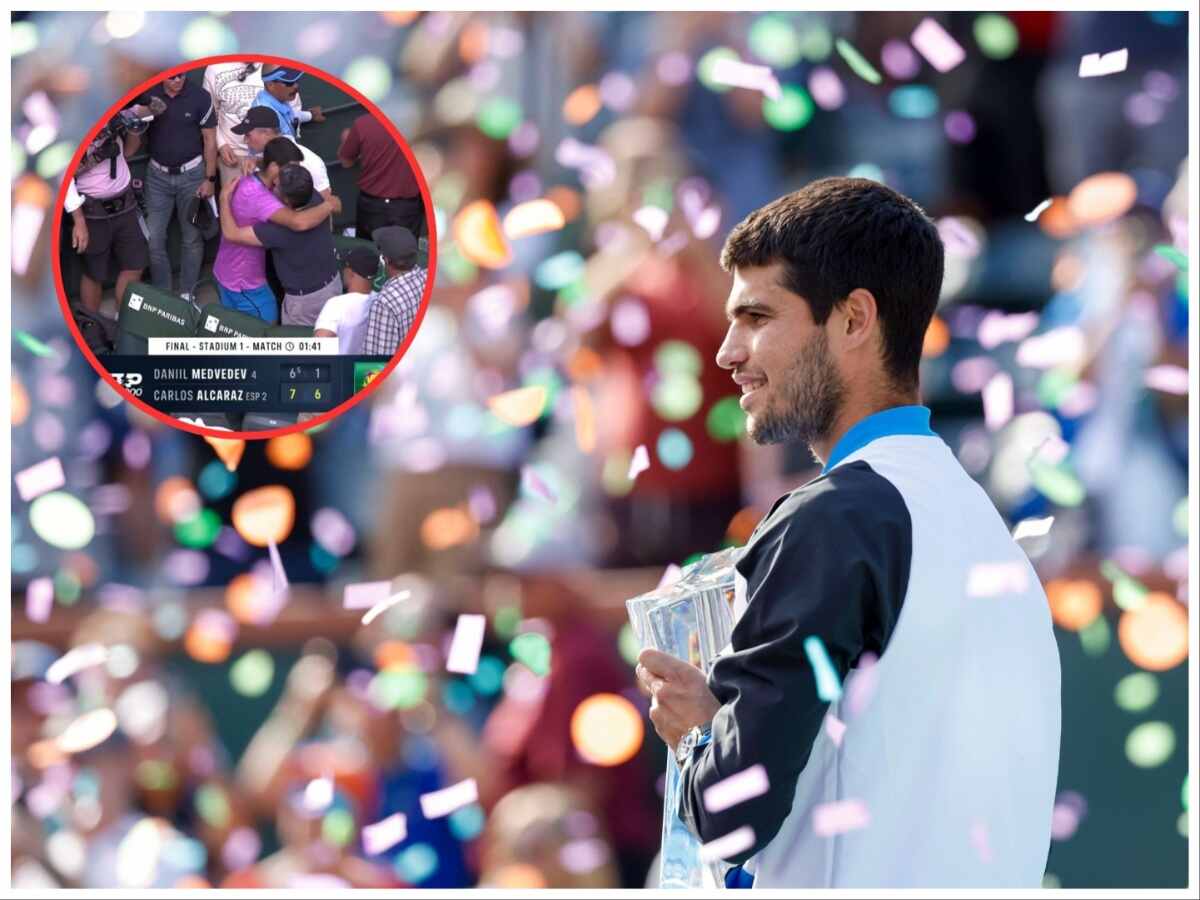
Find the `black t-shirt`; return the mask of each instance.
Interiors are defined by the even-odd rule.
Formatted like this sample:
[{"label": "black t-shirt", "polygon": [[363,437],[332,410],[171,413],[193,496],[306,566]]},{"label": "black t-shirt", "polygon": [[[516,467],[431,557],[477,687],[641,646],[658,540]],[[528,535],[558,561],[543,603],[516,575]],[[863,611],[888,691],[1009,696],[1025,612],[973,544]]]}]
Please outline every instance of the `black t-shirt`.
[{"label": "black t-shirt", "polygon": [[141,102],[146,102],[151,96],[157,96],[167,104],[166,111],[159,115],[150,123],[147,133],[149,153],[154,161],[165,166],[179,166],[203,154],[202,128],[216,128],[216,119],[211,97],[206,90],[186,80],[182,91],[172,99],[167,95],[161,83],[152,88],[144,94]]},{"label": "black t-shirt", "polygon": [[[299,294],[311,292],[327,284],[337,273],[337,260],[333,234],[325,222],[307,231],[295,231],[270,221],[253,225],[254,233],[263,246],[272,249],[276,273],[288,294]],[[324,199],[315,193],[308,206],[319,204]]]}]

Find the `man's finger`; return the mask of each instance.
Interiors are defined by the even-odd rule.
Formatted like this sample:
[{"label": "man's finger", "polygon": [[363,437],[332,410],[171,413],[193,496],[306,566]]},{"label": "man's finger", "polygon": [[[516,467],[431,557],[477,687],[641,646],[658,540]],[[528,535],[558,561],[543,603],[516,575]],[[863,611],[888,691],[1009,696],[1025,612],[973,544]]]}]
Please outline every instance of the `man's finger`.
[{"label": "man's finger", "polygon": [[662,678],[678,677],[687,670],[694,668],[688,664],[666,653],[650,648],[641,651],[638,658],[639,663],[655,676]]}]

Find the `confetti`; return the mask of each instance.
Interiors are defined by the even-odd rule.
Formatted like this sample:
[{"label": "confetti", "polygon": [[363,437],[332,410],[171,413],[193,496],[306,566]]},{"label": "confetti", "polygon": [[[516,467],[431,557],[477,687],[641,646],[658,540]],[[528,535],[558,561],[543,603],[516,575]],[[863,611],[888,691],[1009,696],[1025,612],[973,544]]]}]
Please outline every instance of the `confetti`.
[{"label": "confetti", "polygon": [[635,448],[630,464],[628,472],[628,480],[635,480],[640,473],[646,471],[650,466],[649,455],[646,446],[643,444]]},{"label": "confetti", "polygon": [[989,430],[994,431],[999,429],[1012,419],[1014,410],[1013,383],[1011,376],[1006,373],[997,373],[988,382],[983,389],[982,396],[985,422]]},{"label": "confetti", "polygon": [[1012,535],[1014,540],[1041,537],[1047,534],[1053,524],[1055,517],[1049,516],[1044,518],[1027,518],[1017,523]]},{"label": "confetti", "polygon": [[1156,254],[1170,262],[1182,271],[1186,272],[1188,269],[1188,257],[1176,247],[1168,244],[1162,244],[1154,246],[1154,251]]},{"label": "confetti", "polygon": [[564,846],[559,857],[564,869],[575,874],[583,874],[594,871],[611,859],[611,852],[606,841],[598,838],[585,838],[572,841]]},{"label": "confetti", "polygon": [[446,665],[447,671],[465,674],[472,674],[476,671],[486,628],[486,619],[485,615],[467,614],[459,614]]},{"label": "confetti", "polygon": [[870,821],[869,811],[863,801],[855,799],[826,803],[816,806],[813,811],[813,830],[818,836],[827,837],[863,828],[869,825]]},{"label": "confetti", "polygon": [[838,38],[835,43],[836,50],[851,69],[861,78],[871,84],[880,84],[883,78],[879,73],[861,54],[855,47],[842,38]]},{"label": "confetti", "polygon": [[634,212],[632,218],[637,225],[647,232],[652,241],[657,242],[661,239],[669,221],[669,212],[657,206],[649,205],[640,208]]},{"label": "confetti", "polygon": [[1128,48],[1118,50],[1103,54],[1099,53],[1085,54],[1080,61],[1078,74],[1081,78],[1105,76],[1125,71],[1128,65]]},{"label": "confetti", "polygon": [[829,703],[836,700],[842,695],[840,679],[823,643],[818,636],[809,636],[804,639],[804,650],[815,675],[818,698]]},{"label": "confetti", "polygon": [[698,853],[701,863],[708,863],[729,859],[735,857],[754,846],[755,840],[755,832],[751,826],[745,825],[732,832],[700,846]]},{"label": "confetti", "polygon": [[205,434],[204,439],[213,449],[217,456],[231,473],[236,470],[244,453],[246,441],[237,439],[213,438]]},{"label": "confetti", "polygon": [[63,753],[72,754],[82,753],[99,745],[109,738],[116,729],[118,724],[116,715],[107,707],[84,713],[72,721],[56,739],[57,748]]},{"label": "confetti", "polygon": [[1022,593],[1029,585],[1029,572],[1028,563],[1023,559],[1011,562],[993,563],[983,563],[972,566],[968,572],[966,590],[968,597],[992,597],[1007,593]]},{"label": "confetti", "polygon": [[362,830],[362,842],[365,853],[369,856],[373,856],[383,853],[404,840],[407,835],[407,820],[405,815],[401,813],[395,813],[380,821],[364,826]]},{"label": "confetti", "polygon": [[964,50],[937,21],[931,18],[924,18],[910,36],[910,42],[933,67],[943,74],[953,69],[963,62],[966,55]]},{"label": "confetti", "polygon": [[1167,393],[1179,395],[1186,395],[1189,390],[1189,375],[1188,370],[1180,366],[1168,365],[1159,365],[1147,369],[1144,375],[1144,384],[1152,389]]},{"label": "confetti", "polygon": [[736,59],[721,57],[714,61],[708,73],[708,78],[712,83],[734,87],[756,90],[773,100],[780,99],[781,89],[778,80],[769,66],[747,64]]},{"label": "confetti", "polygon": [[985,864],[990,864],[993,860],[993,854],[990,845],[987,826],[982,822],[974,822],[970,827],[970,840],[980,859]]},{"label": "confetti", "polygon": [[412,591],[405,589],[391,595],[372,606],[362,618],[361,623],[367,625],[384,612],[396,604],[410,597]]},{"label": "confetti", "polygon": [[590,393],[585,387],[577,385],[572,388],[571,393],[573,401],[575,416],[575,433],[577,445],[582,453],[592,453],[596,447],[596,425],[594,404]]},{"label": "confetti", "polygon": [[1037,221],[1041,214],[1053,204],[1053,198],[1047,198],[1040,203],[1032,210],[1024,215],[1025,221],[1032,223]]},{"label": "confetti", "polygon": [[305,809],[312,813],[319,813],[324,811],[332,804],[334,796],[334,786],[332,778],[327,776],[322,776],[307,783],[304,789],[302,802]]},{"label": "confetti", "polygon": [[347,584],[343,591],[343,608],[352,610],[363,609],[368,609],[385,600],[391,596],[392,581],[388,580],[381,581]]},{"label": "confetti", "polygon": [[53,607],[54,597],[53,581],[48,577],[43,576],[31,580],[26,590],[25,614],[31,621],[41,623],[49,619]]},{"label": "confetti", "polygon": [[548,398],[548,392],[545,386],[536,385],[517,389],[492,396],[488,400],[488,407],[495,416],[507,424],[517,427],[523,427],[533,423],[543,414]]},{"label": "confetti", "polygon": [[522,466],[521,473],[521,484],[524,492],[545,502],[553,504],[557,502],[558,496],[555,492],[538,473],[534,466]]},{"label": "confetti", "polygon": [[703,793],[704,808],[711,813],[716,813],[763,794],[769,790],[769,780],[765,768],[760,764],[756,764],[746,769],[729,776],[705,789]]},{"label": "confetti", "polygon": [[38,356],[45,358],[54,356],[53,349],[32,335],[27,332],[18,330],[13,332],[14,336],[21,345],[31,352]]},{"label": "confetti", "polygon": [[268,543],[269,556],[273,574],[272,587],[273,594],[278,598],[289,590],[290,585],[276,544],[272,541]]},{"label": "confetti", "polygon": [[544,199],[537,199],[521,203],[511,209],[505,216],[503,222],[503,232],[508,239],[513,240],[555,231],[565,227],[565,218],[561,209],[552,201]]},{"label": "confetti", "polygon": [[1086,340],[1082,330],[1074,326],[1065,326],[1027,338],[1017,348],[1016,363],[1021,366],[1040,369],[1048,369],[1060,366],[1073,366],[1082,361],[1086,354]]},{"label": "confetti", "polygon": [[512,261],[512,252],[506,240],[495,207],[488,200],[477,200],[462,208],[455,217],[452,226],[452,233],[458,249],[471,262],[488,269],[502,269]]},{"label": "confetti", "polygon": [[233,506],[231,514],[232,523],[240,536],[253,546],[265,547],[272,543],[281,543],[292,530],[295,518],[295,497],[288,488],[278,485],[271,485],[250,491],[240,496]]},{"label": "confetti", "polygon": [[830,713],[826,715],[823,723],[826,734],[834,744],[840,748],[847,726],[835,716]]},{"label": "confetti", "polygon": [[1022,340],[1037,328],[1041,317],[1036,313],[1005,314],[990,310],[981,320],[977,333],[977,340],[984,349],[992,349],[1003,343]]},{"label": "confetti", "polygon": [[470,778],[443,789],[421,795],[419,799],[422,813],[426,819],[435,819],[444,817],[458,809],[478,801],[478,790],[475,778]]},{"label": "confetti", "polygon": [[568,137],[559,144],[555,153],[555,160],[565,167],[578,170],[582,181],[589,189],[603,187],[615,181],[617,171],[615,162],[607,152],[596,146],[584,144],[573,138]]},{"label": "confetti", "polygon": [[50,665],[45,674],[45,680],[52,684],[60,684],[68,678],[87,668],[102,664],[108,659],[109,653],[108,648],[98,643],[86,643],[70,650]]}]

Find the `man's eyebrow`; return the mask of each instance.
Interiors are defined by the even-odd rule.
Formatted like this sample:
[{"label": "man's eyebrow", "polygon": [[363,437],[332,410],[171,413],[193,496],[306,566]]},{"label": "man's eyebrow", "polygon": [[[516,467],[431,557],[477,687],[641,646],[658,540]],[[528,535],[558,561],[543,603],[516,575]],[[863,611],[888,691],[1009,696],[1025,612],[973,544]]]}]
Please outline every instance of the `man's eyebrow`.
[{"label": "man's eyebrow", "polygon": [[727,308],[726,313],[728,319],[732,321],[740,316],[750,314],[770,314],[774,312],[773,308],[767,304],[756,300],[743,300],[738,302],[731,307]]}]

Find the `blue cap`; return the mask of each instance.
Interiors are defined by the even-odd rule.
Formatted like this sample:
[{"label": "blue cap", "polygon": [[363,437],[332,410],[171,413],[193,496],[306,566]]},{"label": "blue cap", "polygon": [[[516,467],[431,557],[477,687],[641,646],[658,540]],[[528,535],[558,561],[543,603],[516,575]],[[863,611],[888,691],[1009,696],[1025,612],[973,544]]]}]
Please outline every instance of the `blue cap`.
[{"label": "blue cap", "polygon": [[263,74],[262,79],[264,83],[279,81],[288,84],[294,84],[301,78],[303,74],[302,70],[279,66]]}]

